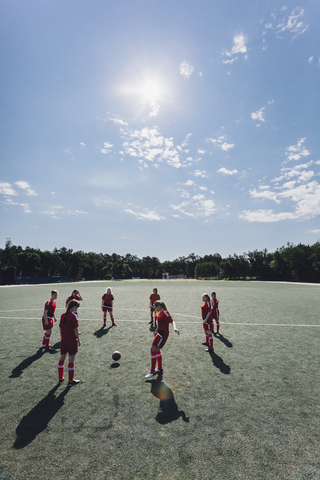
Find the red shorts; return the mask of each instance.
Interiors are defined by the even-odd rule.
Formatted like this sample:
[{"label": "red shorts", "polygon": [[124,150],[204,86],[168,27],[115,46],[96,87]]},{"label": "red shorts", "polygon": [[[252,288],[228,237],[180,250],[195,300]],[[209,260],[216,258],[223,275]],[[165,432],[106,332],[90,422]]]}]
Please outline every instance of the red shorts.
[{"label": "red shorts", "polygon": [[209,318],[209,323],[204,321],[203,322],[203,327],[206,332],[206,330],[213,331],[213,327],[212,320],[211,322]]},{"label": "red shorts", "polygon": [[61,354],[65,354],[74,355],[78,352],[78,344],[77,340],[73,341],[67,341],[61,340],[60,349]]},{"label": "red shorts", "polygon": [[154,306],[150,306],[150,311],[153,312],[155,311],[155,307]]},{"label": "red shorts", "polygon": [[112,307],[107,307],[103,306],[102,309],[103,312],[112,312]]},{"label": "red shorts", "polygon": [[152,346],[156,347],[161,349],[165,344],[168,338],[169,334],[170,333],[165,333],[162,335],[161,335],[158,333],[157,333],[152,343]]},{"label": "red shorts", "polygon": [[47,318],[48,322],[47,326],[45,326],[44,319],[44,317],[42,317],[43,330],[48,330],[53,328],[53,318]]}]

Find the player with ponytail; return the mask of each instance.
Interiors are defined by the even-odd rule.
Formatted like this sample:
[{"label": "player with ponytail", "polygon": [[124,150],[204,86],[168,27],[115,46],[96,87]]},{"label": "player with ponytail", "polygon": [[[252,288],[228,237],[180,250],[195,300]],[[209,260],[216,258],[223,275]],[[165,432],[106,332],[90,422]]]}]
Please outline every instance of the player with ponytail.
[{"label": "player with ponytail", "polygon": [[81,343],[79,334],[77,310],[80,306],[80,302],[76,300],[71,300],[68,304],[66,312],[61,315],[60,324],[59,324],[61,336],[61,342],[60,347],[61,355],[58,366],[59,383],[62,383],[64,379],[63,375],[64,371],[64,364],[67,352],[69,356],[68,369],[68,387],[74,386],[80,382],[80,380],[74,380],[75,361],[75,356]]},{"label": "player with ponytail", "polygon": [[[176,325],[169,312],[168,311],[165,303],[161,301],[156,301],[154,305],[155,307],[155,312],[158,313],[158,326],[155,332],[155,336],[151,348],[151,369],[149,373],[144,378],[149,378],[158,373],[162,373],[162,356],[161,349],[165,344],[168,338],[169,334],[169,324],[172,323],[174,331],[179,335],[179,331],[176,327]],[[156,364],[158,361],[158,366],[156,369]]]}]

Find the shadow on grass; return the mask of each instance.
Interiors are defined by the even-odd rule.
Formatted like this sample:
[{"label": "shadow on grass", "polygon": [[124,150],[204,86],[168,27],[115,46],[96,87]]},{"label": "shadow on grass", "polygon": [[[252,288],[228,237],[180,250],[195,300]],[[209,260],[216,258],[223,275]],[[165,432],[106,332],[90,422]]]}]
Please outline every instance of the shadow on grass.
[{"label": "shadow on grass", "polygon": [[215,333],[213,334],[215,338],[216,338],[226,345],[226,347],[231,348],[233,347],[233,344],[225,337],[221,334],[219,333]]},{"label": "shadow on grass", "polygon": [[44,353],[42,349],[39,349],[35,354],[23,360],[18,366],[13,369],[11,374],[8,378],[16,378],[20,376],[26,368],[28,368],[34,362],[40,359]]},{"label": "shadow on grass", "polygon": [[94,335],[98,338],[100,338],[107,334],[113,326],[114,325],[111,325],[107,328],[103,325],[101,328],[94,332]]},{"label": "shadow on grass", "polygon": [[230,366],[226,365],[221,357],[219,356],[213,350],[207,353],[211,354],[210,355],[213,363],[215,367],[219,369],[223,374],[230,374],[231,370]]},{"label": "shadow on grass", "polygon": [[110,368],[119,368],[120,367],[120,363],[116,362],[113,362],[110,366]]},{"label": "shadow on grass", "polygon": [[59,396],[55,397],[55,392],[60,387],[58,383],[52,390],[50,390],[46,397],[41,400],[28,414],[23,417],[16,429],[17,437],[13,445],[13,449],[22,449],[28,445],[43,431],[47,428],[49,422],[64,404],[64,398],[71,388],[67,386],[64,391]]},{"label": "shadow on grass", "polygon": [[172,390],[164,383],[162,381],[162,376],[163,375],[159,374],[157,379],[147,380],[146,383],[151,383],[151,393],[156,397],[160,399],[160,411],[156,417],[157,422],[161,424],[166,424],[179,419],[181,416],[184,422],[189,422],[189,417],[186,416],[184,411],[179,411],[177,404],[176,404]]}]

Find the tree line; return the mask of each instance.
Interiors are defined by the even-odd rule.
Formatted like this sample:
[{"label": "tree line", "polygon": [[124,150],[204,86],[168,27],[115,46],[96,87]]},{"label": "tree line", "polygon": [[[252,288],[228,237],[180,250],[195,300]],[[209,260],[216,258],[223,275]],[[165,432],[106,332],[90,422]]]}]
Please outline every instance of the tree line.
[{"label": "tree line", "polygon": [[300,244],[296,245],[289,243],[270,254],[266,249],[245,253],[241,255],[236,254],[223,258],[217,253],[206,255],[202,257],[191,253],[186,257],[182,256],[174,260],[161,262],[157,257],[146,256],[140,259],[135,255],[127,254],[123,256],[114,253],[110,254],[76,251],[64,247],[50,251],[43,251],[29,247],[24,248],[12,244],[11,240],[7,239],[4,249],[0,249],[0,283],[5,284],[19,283],[19,278],[24,277],[40,278],[44,279],[56,276],[64,281],[93,280],[128,279],[134,277],[158,279],[162,278],[164,273],[172,275],[185,275],[190,278],[246,279],[253,278],[263,280],[320,283],[320,240],[311,246]]}]

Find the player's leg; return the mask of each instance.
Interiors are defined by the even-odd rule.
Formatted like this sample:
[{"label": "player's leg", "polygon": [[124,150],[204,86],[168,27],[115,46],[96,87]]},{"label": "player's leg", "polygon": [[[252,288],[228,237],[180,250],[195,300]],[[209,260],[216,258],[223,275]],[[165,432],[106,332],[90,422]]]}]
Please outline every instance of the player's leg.
[{"label": "player's leg", "polygon": [[66,356],[66,353],[64,354],[61,353],[60,359],[58,363],[58,375],[59,383],[62,383],[64,379],[64,364]]}]

